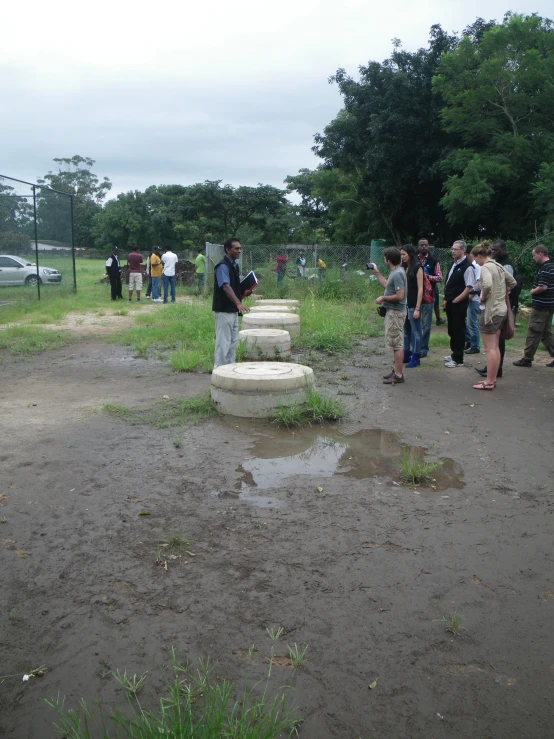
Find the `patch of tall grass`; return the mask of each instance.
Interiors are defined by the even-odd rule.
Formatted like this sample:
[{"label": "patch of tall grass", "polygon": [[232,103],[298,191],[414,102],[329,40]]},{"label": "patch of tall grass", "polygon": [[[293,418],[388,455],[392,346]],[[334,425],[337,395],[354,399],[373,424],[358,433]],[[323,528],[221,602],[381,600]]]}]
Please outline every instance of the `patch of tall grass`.
[{"label": "patch of tall grass", "polygon": [[36,354],[49,349],[56,349],[69,343],[70,337],[66,332],[60,332],[46,329],[42,329],[32,326],[12,326],[0,331],[0,350],[5,350],[12,355],[21,356]]},{"label": "patch of tall grass", "polygon": [[272,418],[277,424],[282,425],[288,428],[309,425],[313,423],[323,423],[327,421],[335,421],[341,419],[345,414],[345,409],[343,403],[338,399],[325,396],[312,389],[307,395],[304,403],[284,404],[280,404],[275,411]]},{"label": "patch of tall grass", "polygon": [[103,407],[104,411],[109,414],[134,425],[152,425],[158,428],[164,428],[189,425],[193,425],[205,419],[219,415],[211,401],[210,394],[208,392],[197,395],[166,400],[162,399],[144,408],[132,408],[118,404],[107,403]]}]

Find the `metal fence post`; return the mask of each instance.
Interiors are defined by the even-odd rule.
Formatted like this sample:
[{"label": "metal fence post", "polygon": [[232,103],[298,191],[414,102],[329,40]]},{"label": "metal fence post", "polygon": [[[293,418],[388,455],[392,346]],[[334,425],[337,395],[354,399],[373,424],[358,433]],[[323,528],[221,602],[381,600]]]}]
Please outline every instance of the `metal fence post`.
[{"label": "metal fence post", "polygon": [[33,196],[34,222],[35,246],[36,271],[37,279],[37,297],[40,302],[41,297],[40,292],[40,276],[39,269],[38,246],[38,236],[37,215],[36,192],[36,186],[32,184]]},{"label": "metal fence post", "polygon": [[72,259],[73,273],[74,289],[75,293],[77,291],[76,270],[75,253],[74,236],[74,224],[73,195],[70,195],[70,238],[72,250]]}]

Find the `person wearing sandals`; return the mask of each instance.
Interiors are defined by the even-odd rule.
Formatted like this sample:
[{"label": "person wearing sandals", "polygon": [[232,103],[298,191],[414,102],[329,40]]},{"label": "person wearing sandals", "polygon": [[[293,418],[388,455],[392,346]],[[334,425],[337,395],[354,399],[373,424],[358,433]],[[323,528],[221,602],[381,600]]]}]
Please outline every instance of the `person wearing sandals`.
[{"label": "person wearing sandals", "polygon": [[401,251],[395,247],[388,247],[383,250],[382,254],[385,264],[390,272],[387,280],[383,277],[374,263],[370,263],[369,268],[373,270],[380,284],[384,289],[384,295],[377,298],[375,302],[385,311],[385,340],[387,347],[393,351],[394,369],[384,377],[384,383],[393,385],[405,382],[402,370],[403,360],[403,329],[406,317],[407,303],[406,299],[407,291],[407,281],[405,272],[401,265]]},{"label": "person wearing sandals", "polygon": [[408,311],[404,327],[404,352],[403,361],[407,369],[420,365],[420,356],[422,339],[421,310],[423,295],[423,269],[417,257],[416,249],[411,245],[406,245],[401,248],[401,255],[402,265],[406,273],[407,281],[407,305]]},{"label": "person wearing sandals", "polygon": [[503,267],[492,260],[491,256],[492,252],[490,241],[485,241],[473,248],[472,253],[481,270],[479,285],[481,290],[480,299],[479,328],[486,353],[487,375],[483,381],[472,386],[476,390],[495,390],[497,374],[500,363],[500,355],[499,344],[500,332],[507,318],[506,291],[511,290],[516,286],[516,280]]}]

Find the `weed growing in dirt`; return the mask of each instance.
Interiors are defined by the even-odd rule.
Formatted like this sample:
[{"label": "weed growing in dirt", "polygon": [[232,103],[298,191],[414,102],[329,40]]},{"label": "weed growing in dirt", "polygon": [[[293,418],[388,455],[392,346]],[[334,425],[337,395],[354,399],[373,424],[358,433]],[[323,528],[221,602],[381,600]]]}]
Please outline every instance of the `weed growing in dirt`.
[{"label": "weed growing in dirt", "polygon": [[270,696],[268,688],[272,664],[271,660],[262,695],[256,686],[245,688],[240,696],[234,699],[235,687],[227,680],[216,681],[212,675],[213,668],[208,661],[199,660],[197,666],[180,664],[177,653],[173,649],[173,677],[169,682],[156,710],[148,710],[142,707],[137,696],[126,690],[127,704],[126,711],[113,707],[109,716],[105,716],[102,705],[96,704],[91,710],[82,698],[77,710],[65,708],[64,699],[52,698],[45,701],[57,714],[59,721],[53,725],[56,732],[72,739],[91,739],[98,736],[108,739],[123,736],[139,739],[160,739],[170,737],[182,739],[215,739],[220,736],[238,739],[275,739],[283,735],[290,736],[299,722],[287,705],[289,689],[280,689]]},{"label": "weed growing in dirt", "polygon": [[316,300],[301,304],[300,308],[301,334],[293,340],[294,346],[313,350],[321,350],[330,353],[344,352],[352,348],[356,335],[371,335],[369,319],[369,312],[366,305],[361,303],[347,304]]},{"label": "weed growing in dirt", "polygon": [[184,440],[184,432],[181,432],[181,433],[171,439],[172,443],[176,449],[180,449],[182,445]]},{"label": "weed growing in dirt", "polygon": [[133,409],[117,404],[104,404],[103,408],[108,414],[116,416],[135,425],[139,424],[152,425],[158,428],[165,428],[177,426],[193,425],[207,418],[213,417],[218,415],[217,411],[213,405],[208,391],[202,394],[169,400],[162,403],[158,402],[143,409]]},{"label": "weed growing in dirt", "polygon": [[254,660],[256,656],[259,652],[255,649],[255,645],[253,645],[247,649],[246,654],[248,659],[253,660]]},{"label": "weed growing in dirt", "polygon": [[125,669],[122,674],[119,670],[117,670],[111,674],[125,691],[128,698],[132,697],[136,698],[138,694],[144,686],[147,674],[146,672],[139,676],[128,674]]},{"label": "weed growing in dirt", "polygon": [[266,628],[266,630],[271,639],[274,643],[280,639],[284,632],[283,627],[278,627],[270,626],[272,627]]},{"label": "weed growing in dirt", "polygon": [[313,423],[321,423],[338,420],[345,415],[345,411],[344,406],[340,400],[324,396],[312,389],[308,394],[305,402],[301,404],[280,404],[273,415],[273,420],[277,423],[282,425],[288,428],[293,427],[298,427]]},{"label": "weed growing in dirt", "polygon": [[461,628],[461,624],[464,618],[459,612],[457,608],[453,612],[446,614],[441,614],[440,618],[433,620],[443,623],[446,631],[454,635],[458,634]]},{"label": "weed growing in dirt", "polygon": [[293,647],[287,644],[287,649],[289,653],[289,658],[293,667],[298,667],[305,661],[308,648],[307,644],[302,645],[302,648],[299,648],[295,642]]},{"label": "weed growing in dirt", "polygon": [[429,462],[420,458],[416,452],[408,452],[403,449],[402,458],[399,464],[402,480],[407,484],[419,484],[425,482],[433,471],[440,467],[442,463],[440,461],[434,462]]},{"label": "weed growing in dirt", "polygon": [[0,350],[5,350],[13,355],[20,356],[26,356],[61,347],[69,343],[69,338],[67,334],[51,330],[38,328],[34,326],[12,326],[0,332]]},{"label": "weed growing in dirt", "polygon": [[0,517],[0,524],[4,524],[7,523],[7,518],[5,517]]}]

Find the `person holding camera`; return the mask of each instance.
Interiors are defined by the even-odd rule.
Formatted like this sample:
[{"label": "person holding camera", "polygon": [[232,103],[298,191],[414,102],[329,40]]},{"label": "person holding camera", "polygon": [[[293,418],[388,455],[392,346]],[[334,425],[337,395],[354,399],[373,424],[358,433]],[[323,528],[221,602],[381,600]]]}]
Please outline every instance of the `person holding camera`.
[{"label": "person holding camera", "polygon": [[388,279],[384,278],[374,263],[368,263],[367,268],[373,270],[378,281],[384,289],[384,294],[376,299],[381,316],[384,311],[385,325],[385,341],[388,348],[392,350],[394,367],[390,373],[384,376],[384,384],[394,385],[405,382],[402,369],[404,353],[404,325],[407,313],[407,276],[401,265],[401,251],[395,247],[386,247],[382,253],[386,266],[390,271]]}]

